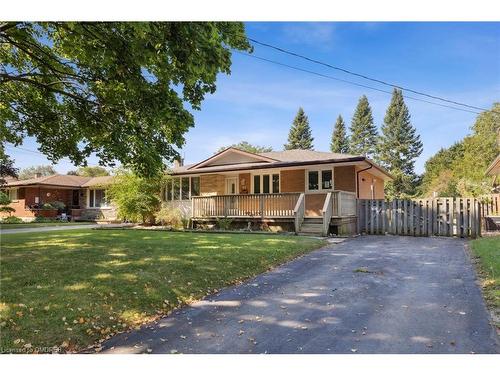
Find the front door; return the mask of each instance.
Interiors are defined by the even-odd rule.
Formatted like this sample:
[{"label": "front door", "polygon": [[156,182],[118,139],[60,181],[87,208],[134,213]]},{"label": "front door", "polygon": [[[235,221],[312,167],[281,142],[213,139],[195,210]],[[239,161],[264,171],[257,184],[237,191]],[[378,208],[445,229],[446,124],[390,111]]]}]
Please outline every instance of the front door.
[{"label": "front door", "polygon": [[[230,177],[226,178],[226,194],[229,195],[236,195],[238,192],[238,178],[236,177]],[[226,207],[226,211],[228,215],[236,215],[237,213],[237,197],[227,197],[229,198],[225,200]]]}]

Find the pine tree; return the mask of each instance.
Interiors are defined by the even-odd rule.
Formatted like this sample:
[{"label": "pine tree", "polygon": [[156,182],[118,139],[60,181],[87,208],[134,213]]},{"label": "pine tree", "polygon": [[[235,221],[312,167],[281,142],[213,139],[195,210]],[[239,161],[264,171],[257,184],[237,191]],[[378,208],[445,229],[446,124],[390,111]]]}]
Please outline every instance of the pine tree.
[{"label": "pine tree", "polygon": [[304,110],[300,107],[291,127],[288,137],[288,143],[284,145],[285,150],[297,149],[312,150],[314,137],[313,139],[307,116],[305,115]]},{"label": "pine tree", "polygon": [[364,94],[359,100],[358,104],[351,122],[350,132],[351,132],[349,147],[349,153],[357,155],[362,155],[370,157],[374,157],[376,152],[377,136],[377,129],[374,124],[372,111],[367,98]]},{"label": "pine tree", "polygon": [[410,113],[404,101],[401,90],[394,89],[392,99],[385,116],[378,148],[378,157],[382,165],[386,167],[393,175],[395,180],[388,184],[386,192],[389,197],[398,198],[406,197],[414,195],[416,191],[418,178],[414,170],[415,159],[422,153],[423,147],[420,137],[411,123]]},{"label": "pine tree", "polygon": [[343,119],[341,115],[339,115],[336,121],[332,135],[332,138],[330,146],[331,151],[335,153],[349,153],[349,140],[346,131],[346,127]]}]

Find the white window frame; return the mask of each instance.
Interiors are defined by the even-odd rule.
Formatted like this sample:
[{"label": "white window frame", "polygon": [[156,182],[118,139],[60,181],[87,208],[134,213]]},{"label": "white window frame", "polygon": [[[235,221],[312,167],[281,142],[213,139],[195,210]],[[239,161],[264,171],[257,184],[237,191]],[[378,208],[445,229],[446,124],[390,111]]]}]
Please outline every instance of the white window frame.
[{"label": "white window frame", "polygon": [[[317,168],[305,169],[305,192],[314,194],[315,193],[319,193],[330,192],[334,190],[334,168],[329,167],[331,168]],[[331,171],[332,175],[332,184],[331,188],[327,189],[323,189],[322,172],[324,171]],[[310,190],[309,187],[309,172],[318,172],[318,189],[316,190]]]},{"label": "white window frame", "polygon": [[[103,205],[99,206],[95,206],[95,191],[98,190],[104,190],[105,194],[105,195],[107,198],[107,194],[106,189],[98,188],[94,188],[92,189],[88,189],[87,200],[87,206],[88,208],[97,209],[103,209],[110,208],[110,205],[106,198]],[[91,200],[90,198],[91,194],[94,194],[94,206],[90,206],[90,202]]]},{"label": "white window frame", "polygon": [[[264,173],[252,173],[251,176],[251,194],[277,194],[281,193],[281,173],[278,171],[272,171],[274,172]],[[272,189],[273,187],[272,175],[278,175],[279,183],[278,187],[279,191],[277,193],[273,193]],[[254,184],[254,176],[260,176],[260,193],[255,193]],[[264,175],[268,175],[269,177],[269,193],[265,193],[263,192],[264,182]]]},{"label": "white window frame", "polygon": [[[199,178],[200,180],[199,186],[200,192],[199,192],[201,195],[201,179],[200,175],[187,175],[182,176],[171,176],[171,178],[167,185],[169,184],[170,186],[170,190],[172,199],[168,199],[167,191],[169,190],[165,186],[163,199],[167,202],[172,201],[182,201],[191,200],[192,196],[192,179],[195,178]],[[182,199],[182,179],[184,178],[188,178],[189,182],[189,186],[188,199]],[[175,179],[179,179],[179,197],[178,199],[174,199],[174,185],[173,180]]]}]

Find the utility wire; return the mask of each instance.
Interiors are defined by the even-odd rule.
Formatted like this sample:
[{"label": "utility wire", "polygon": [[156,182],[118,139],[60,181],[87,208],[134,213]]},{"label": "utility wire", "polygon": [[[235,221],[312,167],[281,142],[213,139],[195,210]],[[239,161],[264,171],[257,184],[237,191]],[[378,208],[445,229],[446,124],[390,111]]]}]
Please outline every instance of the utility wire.
[{"label": "utility wire", "polygon": [[475,106],[460,102],[429,94],[399,85],[390,83],[385,81],[370,77],[366,75],[354,72],[347,69],[332,65],[328,63],[302,55],[268,43],[263,42],[247,36],[247,39],[254,43],[280,52],[286,54],[303,59],[307,61],[333,69],[368,80],[382,84],[394,88],[396,88],[419,95],[465,107],[482,111],[491,111],[500,114],[500,112],[493,110]]},{"label": "utility wire", "polygon": [[[321,77],[333,80],[338,81],[357,86],[389,94],[392,94],[392,92],[374,87],[366,85],[351,81],[338,78],[313,71],[301,68],[291,65],[273,60],[265,58],[255,55],[242,52],[235,50],[236,53],[249,57],[263,61],[295,70],[315,75]],[[403,95],[405,98],[426,103],[461,111],[477,114],[480,114],[480,112],[470,110],[433,102],[427,100],[406,95]]]}]

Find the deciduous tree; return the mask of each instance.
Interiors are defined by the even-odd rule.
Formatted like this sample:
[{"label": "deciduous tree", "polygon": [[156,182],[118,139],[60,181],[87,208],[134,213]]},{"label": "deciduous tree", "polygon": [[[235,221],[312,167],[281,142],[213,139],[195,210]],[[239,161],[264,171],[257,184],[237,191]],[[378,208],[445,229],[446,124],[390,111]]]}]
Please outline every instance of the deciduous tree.
[{"label": "deciduous tree", "polygon": [[76,165],[86,165],[86,159],[94,153],[103,165],[113,165],[116,160],[141,175],[150,176],[163,170],[165,161],[172,161],[178,157],[177,149],[184,145],[184,133],[194,125],[193,116],[185,105],[199,111],[205,95],[215,93],[217,75],[221,73],[230,74],[231,48],[251,51],[242,23],[233,22],[0,22],[0,126],[1,144],[6,141],[19,145],[25,136],[34,137],[49,160],[56,162],[66,156]]}]

